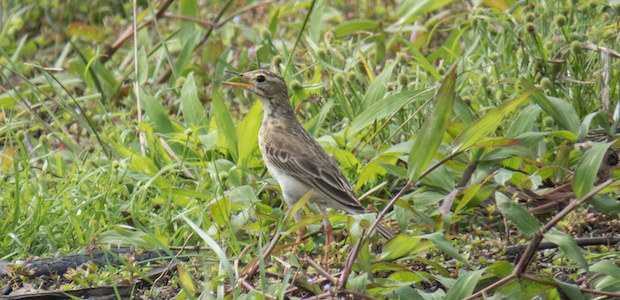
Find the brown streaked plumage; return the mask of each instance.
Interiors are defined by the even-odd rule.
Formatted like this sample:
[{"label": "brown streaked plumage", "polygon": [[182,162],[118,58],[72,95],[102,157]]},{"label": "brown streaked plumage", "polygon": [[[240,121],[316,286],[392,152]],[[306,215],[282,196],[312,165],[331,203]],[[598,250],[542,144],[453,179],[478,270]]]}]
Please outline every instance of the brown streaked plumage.
[{"label": "brown streaked plumage", "polygon": [[[263,103],[264,115],[258,138],[260,150],[268,170],[280,185],[283,192],[284,199],[289,206],[293,205],[311,189],[313,192],[309,201],[316,204],[324,213],[326,208],[334,208],[343,210],[351,214],[360,214],[366,212],[359,202],[350,184],[347,179],[335,163],[318,143],[305,129],[297,119],[290,103],[287,86],[283,78],[278,74],[265,70],[255,70],[242,73],[230,72],[241,78],[245,82],[224,82],[224,84],[240,87],[257,95]],[[376,230],[389,240],[394,236],[393,232],[380,223]]]}]

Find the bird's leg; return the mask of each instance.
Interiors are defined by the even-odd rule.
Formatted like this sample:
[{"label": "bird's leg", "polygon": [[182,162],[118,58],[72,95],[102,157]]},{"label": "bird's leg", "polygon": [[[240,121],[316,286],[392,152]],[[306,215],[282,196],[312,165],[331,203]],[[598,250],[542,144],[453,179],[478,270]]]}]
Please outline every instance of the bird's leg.
[{"label": "bird's leg", "polygon": [[[295,254],[302,239],[305,234],[305,227],[301,227],[298,231],[298,235],[293,248],[292,252],[293,256]],[[301,215],[299,211],[295,213],[294,218],[295,222],[298,223],[302,220]]]},{"label": "bird's leg", "polygon": [[323,262],[323,266],[327,269],[328,269],[328,263],[329,251],[331,246],[332,234],[333,229],[331,224],[329,220],[328,211],[328,210],[322,207],[319,208],[319,209],[322,215],[326,216],[325,217],[322,221],[322,225],[325,231],[326,235],[325,249]]},{"label": "bird's leg", "polygon": [[331,247],[332,231],[333,229],[328,217],[326,217],[323,221],[323,226],[326,232],[326,239],[324,257],[323,261],[323,265],[325,269],[328,269],[328,260],[330,248]]},{"label": "bird's leg", "polygon": [[305,227],[301,227],[298,231],[298,236],[295,242],[292,252],[292,254],[295,254],[302,239],[305,234]]}]

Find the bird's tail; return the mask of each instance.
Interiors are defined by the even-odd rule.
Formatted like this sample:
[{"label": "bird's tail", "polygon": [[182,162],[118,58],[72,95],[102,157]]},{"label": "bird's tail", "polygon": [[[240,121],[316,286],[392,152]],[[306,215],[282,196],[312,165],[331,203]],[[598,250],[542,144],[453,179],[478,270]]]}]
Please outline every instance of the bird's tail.
[{"label": "bird's tail", "polygon": [[376,231],[380,234],[386,239],[389,240],[395,237],[396,236],[395,233],[384,225],[380,223],[379,223],[377,227],[376,226]]}]

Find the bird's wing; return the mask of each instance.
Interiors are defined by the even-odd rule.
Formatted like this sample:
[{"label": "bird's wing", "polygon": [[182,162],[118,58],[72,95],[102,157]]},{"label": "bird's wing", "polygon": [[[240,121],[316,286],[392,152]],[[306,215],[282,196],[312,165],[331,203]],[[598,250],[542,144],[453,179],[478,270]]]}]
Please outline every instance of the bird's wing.
[{"label": "bird's wing", "polygon": [[317,143],[303,127],[293,130],[276,121],[266,125],[262,130],[271,131],[263,135],[264,140],[264,157],[284,172],[336,201],[331,207],[342,209],[350,213],[364,213],[364,209],[360,204],[350,184],[342,172],[321,146]]}]

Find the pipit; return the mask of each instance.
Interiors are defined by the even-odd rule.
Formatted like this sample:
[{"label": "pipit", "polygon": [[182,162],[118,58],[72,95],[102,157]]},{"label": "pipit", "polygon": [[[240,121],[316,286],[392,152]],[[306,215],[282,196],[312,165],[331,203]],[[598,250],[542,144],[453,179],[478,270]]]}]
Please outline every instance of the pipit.
[{"label": "pipit", "polygon": [[[366,212],[359,202],[348,180],[335,163],[313,137],[309,134],[298,120],[290,103],[286,82],[279,74],[265,70],[255,70],[243,73],[229,72],[241,78],[244,82],[223,82],[225,84],[242,88],[256,95],[262,101],[264,114],[258,137],[259,148],[268,171],[279,184],[283,193],[284,200],[290,207],[311,190],[313,190],[308,202],[315,203],[324,215],[327,207],[343,210],[350,214],[361,214]],[[395,233],[380,223],[376,230],[387,239],[393,238]],[[331,234],[331,225],[326,222],[327,238],[326,247],[328,247]],[[298,222],[300,217],[296,213],[295,218]]]}]

